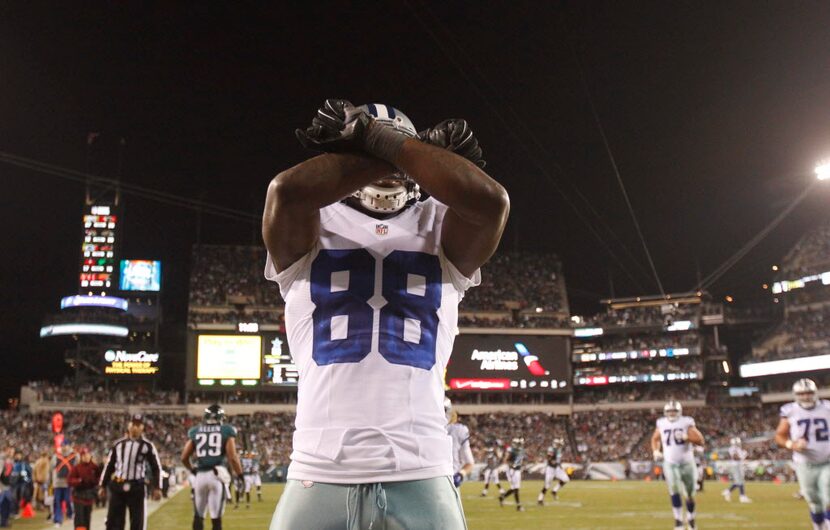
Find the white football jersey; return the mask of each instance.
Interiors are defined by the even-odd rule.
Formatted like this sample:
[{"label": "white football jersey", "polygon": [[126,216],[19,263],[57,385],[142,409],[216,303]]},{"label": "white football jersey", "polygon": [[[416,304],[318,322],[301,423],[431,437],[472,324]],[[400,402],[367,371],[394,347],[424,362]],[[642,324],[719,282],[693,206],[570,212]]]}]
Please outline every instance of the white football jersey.
[{"label": "white football jersey", "polygon": [[474,460],[469,442],[470,438],[469,429],[464,425],[456,422],[448,424],[446,428],[452,440],[452,462],[453,473],[457,473],[467,464],[474,464]]},{"label": "white football jersey", "polygon": [[432,198],[414,204],[393,218],[377,220],[339,202],[320,209],[320,237],[309,253],[278,274],[268,255],[265,277],[278,283],[284,300],[287,337],[299,371],[297,414],[288,479],[337,483],[364,483],[426,479],[452,474],[452,442],[445,429],[444,398],[444,375],[457,331],[458,305],[467,289],[481,282],[479,270],[470,279],[461,274],[445,257],[440,246],[441,227],[447,207]]},{"label": "white football jersey", "polygon": [[748,452],[739,446],[731,445],[728,451],[730,459],[742,461],[745,460],[748,455]]},{"label": "white football jersey", "polygon": [[782,418],[786,418],[790,426],[790,439],[795,440],[803,438],[808,442],[806,451],[802,453],[793,452],[793,462],[798,463],[824,463],[830,461],[830,402],[823,400],[818,400],[815,406],[811,409],[805,409],[796,402],[787,403],[781,407],[780,414]]},{"label": "white football jersey", "polygon": [[656,427],[661,436],[662,450],[664,457],[664,461],[673,464],[690,463],[694,463],[693,444],[680,437],[681,433],[687,435],[690,428],[695,426],[695,422],[693,418],[686,416],[680,416],[677,420],[672,422],[668,418],[664,417],[659,418],[656,423]]}]

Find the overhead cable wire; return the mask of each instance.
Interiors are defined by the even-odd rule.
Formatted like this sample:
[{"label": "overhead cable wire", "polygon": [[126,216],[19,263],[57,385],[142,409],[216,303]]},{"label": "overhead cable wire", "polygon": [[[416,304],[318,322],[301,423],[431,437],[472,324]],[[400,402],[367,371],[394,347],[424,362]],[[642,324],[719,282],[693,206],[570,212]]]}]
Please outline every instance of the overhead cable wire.
[{"label": "overhead cable wire", "polygon": [[573,46],[571,44],[571,50],[577,65],[585,94],[590,106],[594,121],[600,135],[615,176],[645,254],[657,285],[661,295],[665,297],[665,292],[654,263],[652,256],[645,239],[626,188],[624,183],[605,131],[593,100],[581,62]]},{"label": "overhead cable wire", "polygon": [[[500,122],[508,133],[528,156],[532,162],[553,188],[566,202],[572,209],[579,220],[585,224],[600,244],[617,263],[622,270],[640,290],[644,290],[640,284],[616,254],[608,245],[590,222],[581,212],[550,173],[539,160],[536,155],[529,150],[525,142],[511,126],[487,95],[483,93],[477,82],[471,78],[465,67],[456,59],[434,32],[431,25],[426,22],[416,8],[408,0],[404,0],[414,16],[437,46],[457,69],[489,109]],[[531,132],[529,135],[536,145],[541,149],[541,144]],[[527,127],[517,120],[527,132]]]},{"label": "overhead cable wire", "polygon": [[744,257],[773,230],[812,192],[818,181],[814,180],[780,213],[736,252],[698,283],[695,290],[700,290],[707,289],[716,282],[728,271]]},{"label": "overhead cable wire", "polygon": [[84,184],[90,183],[102,186],[118,186],[126,193],[157,202],[201,212],[207,214],[247,222],[259,222],[261,218],[249,212],[220,205],[138,185],[86,173],[0,151],[0,162],[10,165],[58,177],[62,179]]}]

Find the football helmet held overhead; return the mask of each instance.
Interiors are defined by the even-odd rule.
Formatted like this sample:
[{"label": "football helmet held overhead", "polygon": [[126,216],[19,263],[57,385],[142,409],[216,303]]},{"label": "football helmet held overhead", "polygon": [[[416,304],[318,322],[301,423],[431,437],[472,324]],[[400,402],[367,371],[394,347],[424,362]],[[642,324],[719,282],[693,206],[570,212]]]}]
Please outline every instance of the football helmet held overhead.
[{"label": "football helmet held overhead", "polygon": [[[352,198],[356,199],[361,207],[376,214],[392,214],[400,211],[420,198],[420,190],[418,184],[407,175],[403,173],[397,173],[382,181],[372,183],[361,188],[353,193]],[[405,135],[413,138],[417,137],[417,132],[411,120],[403,113],[393,107],[383,104],[375,103],[363,105],[357,108],[373,117],[375,122],[392,128]]]},{"label": "football helmet held overhead", "polygon": [[806,378],[802,378],[795,382],[793,386],[793,392],[796,401],[802,408],[811,409],[815,407],[818,397],[817,393],[818,391],[816,383],[810,379]]},{"label": "football helmet held overhead", "polygon": [[669,400],[664,406],[663,411],[666,418],[673,422],[680,418],[682,414],[682,406],[678,401],[674,400]]},{"label": "football helmet held overhead", "polygon": [[204,414],[204,419],[205,423],[212,424],[221,424],[225,419],[225,413],[221,405],[217,404],[213,404],[205,409]]}]

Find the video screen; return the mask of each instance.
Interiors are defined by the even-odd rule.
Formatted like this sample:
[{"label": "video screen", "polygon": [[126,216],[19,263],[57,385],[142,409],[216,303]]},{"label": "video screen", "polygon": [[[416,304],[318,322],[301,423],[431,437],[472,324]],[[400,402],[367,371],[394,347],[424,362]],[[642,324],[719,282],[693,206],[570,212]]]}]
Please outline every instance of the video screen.
[{"label": "video screen", "polygon": [[463,334],[456,337],[451,358],[447,368],[445,381],[448,389],[455,391],[510,391],[566,393],[571,391],[571,373],[569,360],[567,338],[558,336],[492,335],[471,335]]},{"label": "video screen", "polygon": [[156,292],[160,291],[161,279],[161,262],[149,260],[121,260],[120,265],[120,281],[119,286],[122,291],[133,291]]},{"label": "video screen", "polygon": [[196,364],[196,379],[253,380],[259,380],[261,376],[262,364],[262,337],[257,335],[199,335],[197,341]]}]

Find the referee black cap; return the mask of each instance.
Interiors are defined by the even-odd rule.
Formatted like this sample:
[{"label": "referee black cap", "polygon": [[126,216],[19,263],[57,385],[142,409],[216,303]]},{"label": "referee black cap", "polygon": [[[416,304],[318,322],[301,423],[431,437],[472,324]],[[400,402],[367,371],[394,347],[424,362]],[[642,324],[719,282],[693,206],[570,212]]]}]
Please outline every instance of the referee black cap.
[{"label": "referee black cap", "polygon": [[130,422],[133,423],[144,424],[144,417],[143,415],[139,413],[134,413],[136,414],[131,415]]}]

